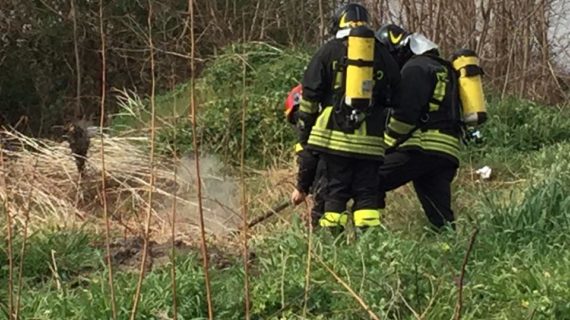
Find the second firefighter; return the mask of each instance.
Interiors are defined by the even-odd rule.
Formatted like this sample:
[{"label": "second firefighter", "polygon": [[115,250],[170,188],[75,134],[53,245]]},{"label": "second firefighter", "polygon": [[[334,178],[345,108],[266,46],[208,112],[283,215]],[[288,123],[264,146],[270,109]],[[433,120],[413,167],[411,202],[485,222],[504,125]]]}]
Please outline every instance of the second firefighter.
[{"label": "second firefighter", "polygon": [[[351,198],[354,202],[352,208],[354,225],[360,228],[380,226],[377,191],[379,186],[377,171],[384,155],[385,147],[383,136],[384,127],[382,119],[384,109],[390,104],[394,92],[398,90],[400,78],[398,65],[384,46],[376,41],[373,31],[368,28],[368,11],[360,4],[348,4],[337,10],[331,22],[331,34],[333,38],[323,45],[312,58],[306,70],[302,81],[303,93],[298,116],[299,136],[300,143],[307,146],[309,150],[316,152],[323,163],[324,181],[322,193],[324,201],[324,214],[318,223],[322,227],[343,228],[348,221],[347,203]],[[297,204],[304,200],[306,190],[294,190],[292,200]],[[300,179],[306,170],[301,158],[299,170]]]}]

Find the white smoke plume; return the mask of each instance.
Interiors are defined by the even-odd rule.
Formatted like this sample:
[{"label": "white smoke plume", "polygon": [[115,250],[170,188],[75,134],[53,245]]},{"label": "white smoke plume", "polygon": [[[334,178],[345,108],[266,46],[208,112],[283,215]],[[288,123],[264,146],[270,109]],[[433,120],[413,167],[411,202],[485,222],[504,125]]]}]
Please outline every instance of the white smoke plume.
[{"label": "white smoke plume", "polygon": [[[200,174],[202,182],[202,198],[205,228],[208,233],[219,235],[224,235],[236,230],[241,223],[240,213],[240,195],[239,182],[236,178],[223,174],[224,166],[216,157],[209,155],[205,155],[200,157]],[[180,161],[178,167],[178,197],[197,203],[196,173],[195,160],[193,156],[185,156]],[[177,212],[179,223],[188,223],[195,226],[199,225],[199,212],[197,206],[183,205],[178,207]]]}]

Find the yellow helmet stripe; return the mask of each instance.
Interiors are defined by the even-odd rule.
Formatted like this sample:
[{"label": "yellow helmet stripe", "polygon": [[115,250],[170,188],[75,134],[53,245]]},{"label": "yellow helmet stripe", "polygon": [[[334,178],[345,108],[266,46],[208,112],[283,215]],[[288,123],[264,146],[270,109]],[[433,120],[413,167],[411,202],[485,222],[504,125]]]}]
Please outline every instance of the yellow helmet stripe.
[{"label": "yellow helmet stripe", "polygon": [[364,21],[346,21],[347,14],[346,13],[342,15],[342,16],[339,23],[339,27],[340,29],[347,28],[352,28],[366,25],[368,24]]},{"label": "yellow helmet stripe", "polygon": [[394,44],[398,44],[402,38],[403,34],[400,34],[397,36],[396,37],[392,31],[389,31],[389,35],[391,43]]}]

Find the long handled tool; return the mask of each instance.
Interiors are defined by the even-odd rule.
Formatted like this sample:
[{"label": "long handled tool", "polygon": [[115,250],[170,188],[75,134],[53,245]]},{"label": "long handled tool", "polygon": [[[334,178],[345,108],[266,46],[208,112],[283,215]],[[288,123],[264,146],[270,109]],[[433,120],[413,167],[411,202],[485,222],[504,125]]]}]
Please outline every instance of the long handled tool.
[{"label": "long handled tool", "polygon": [[267,211],[262,215],[254,219],[248,223],[248,228],[250,228],[262,222],[276,214],[282,211],[291,205],[291,203],[288,199],[287,201],[283,201],[274,207]]}]

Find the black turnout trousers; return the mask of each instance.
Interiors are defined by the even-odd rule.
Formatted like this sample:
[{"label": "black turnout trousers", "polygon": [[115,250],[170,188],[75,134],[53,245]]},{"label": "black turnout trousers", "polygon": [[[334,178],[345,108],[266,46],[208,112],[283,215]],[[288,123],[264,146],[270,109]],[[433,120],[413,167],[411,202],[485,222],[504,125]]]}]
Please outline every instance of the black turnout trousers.
[{"label": "black turnout trousers", "polygon": [[335,155],[322,153],[324,164],[323,172],[325,180],[323,189],[320,193],[324,202],[324,212],[329,212],[342,213],[347,210],[346,206],[349,199],[353,199],[354,203],[352,208],[353,212],[357,210],[366,209],[378,209],[378,177],[377,172],[381,162],[372,160],[358,159]]},{"label": "black turnout trousers", "polygon": [[451,208],[451,183],[457,172],[457,164],[450,160],[444,157],[416,150],[397,150],[386,155],[384,161],[379,170],[379,184],[380,188],[379,207],[385,209],[385,193],[389,191],[397,188],[411,181],[421,204],[428,219],[436,228],[441,228],[447,223],[453,223],[454,219],[454,214]]}]

